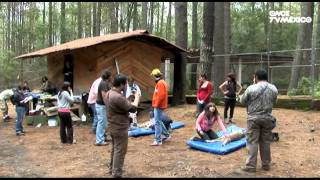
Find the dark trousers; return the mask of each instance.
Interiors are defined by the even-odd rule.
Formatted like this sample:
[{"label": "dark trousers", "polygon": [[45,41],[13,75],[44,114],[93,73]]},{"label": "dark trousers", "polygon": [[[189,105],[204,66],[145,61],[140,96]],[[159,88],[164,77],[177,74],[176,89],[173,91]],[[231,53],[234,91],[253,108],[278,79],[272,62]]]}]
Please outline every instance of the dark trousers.
[{"label": "dark trousers", "polygon": [[230,107],[230,114],[229,118],[231,119],[233,118],[234,110],[236,103],[236,99],[231,99],[225,98],[224,101],[225,102],[224,105],[224,118],[226,119],[228,116],[228,110]]},{"label": "dark trousers", "polygon": [[201,104],[197,102],[197,116],[201,115],[199,114],[203,112],[201,111],[203,111],[205,107],[208,103],[204,102],[205,103]]},{"label": "dark trousers", "polygon": [[112,140],[112,148],[110,161],[109,172],[111,172],[113,177],[122,177],[122,172],[125,156],[127,151],[128,141],[128,132],[126,131],[122,132],[118,132],[114,133],[115,132],[110,132],[110,133]]},{"label": "dark trousers", "polygon": [[197,130],[198,135],[200,136],[202,140],[211,140],[219,138],[218,137],[218,136],[215,132],[210,129],[210,130],[206,132],[205,131],[203,135]]},{"label": "dark trousers", "polygon": [[60,138],[62,143],[73,143],[73,132],[72,121],[71,116],[69,112],[58,112],[58,113],[60,120]]},{"label": "dark trousers", "polygon": [[271,158],[270,144],[272,140],[272,121],[269,119],[258,119],[254,120],[248,120],[247,123],[248,127],[246,136],[247,140],[248,158],[247,156],[246,165],[249,168],[256,168],[257,160],[258,150],[260,150],[260,159],[261,157],[262,166],[270,166]]}]

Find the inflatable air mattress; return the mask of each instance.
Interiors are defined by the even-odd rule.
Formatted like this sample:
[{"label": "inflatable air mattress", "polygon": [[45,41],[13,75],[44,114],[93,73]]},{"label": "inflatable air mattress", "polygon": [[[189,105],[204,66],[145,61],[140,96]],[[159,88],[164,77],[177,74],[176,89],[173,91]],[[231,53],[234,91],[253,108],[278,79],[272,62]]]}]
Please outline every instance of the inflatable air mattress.
[{"label": "inflatable air mattress", "polygon": [[[223,147],[223,142],[219,141],[208,143],[200,141],[193,141],[191,140],[187,141],[187,145],[194,149],[211,153],[222,155],[224,155],[237,150],[241,148],[246,146],[246,139],[244,136],[244,138],[229,143],[224,146]],[[228,127],[227,128],[228,133],[244,130],[241,128],[236,126],[236,125],[232,125]],[[223,136],[223,132],[221,131],[220,131],[216,134],[220,137]]]},{"label": "inflatable air mattress", "polygon": [[[155,132],[155,130],[151,129],[146,129],[137,127],[137,128],[130,129],[128,132],[128,136],[131,137],[135,137],[148,135],[156,133]],[[184,127],[184,123],[180,122],[178,122],[174,121],[171,125],[172,130],[173,129],[177,129],[179,128]]]}]

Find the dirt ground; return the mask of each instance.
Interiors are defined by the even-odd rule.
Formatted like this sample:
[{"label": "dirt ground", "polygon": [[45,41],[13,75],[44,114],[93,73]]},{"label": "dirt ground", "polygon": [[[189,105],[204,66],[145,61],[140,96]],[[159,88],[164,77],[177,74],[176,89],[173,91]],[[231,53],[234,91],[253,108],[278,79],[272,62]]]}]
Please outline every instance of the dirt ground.
[{"label": "dirt ground", "polygon": [[[271,147],[272,155],[272,170],[266,173],[260,169],[260,161],[258,157],[258,164],[257,173],[238,175],[233,172],[245,163],[247,151],[243,148],[227,155],[217,155],[190,149],[185,143],[194,133],[195,118],[194,117],[195,105],[184,105],[167,109],[166,113],[175,120],[183,121],[186,126],[180,129],[174,130],[172,139],[159,147],[149,147],[153,140],[153,135],[129,139],[128,151],[125,160],[124,177],[242,177],[320,177],[320,137],[320,111],[303,111],[279,109],[274,109],[274,114],[278,120],[275,131],[279,132],[280,141],[272,143]],[[26,135],[18,137],[15,134],[15,122],[12,118],[11,122],[0,122],[0,177],[110,177],[107,172],[110,156],[111,145],[98,147],[93,145],[96,137],[90,132],[90,124],[80,124],[74,125],[74,134],[77,144],[71,145],[61,145],[59,138],[59,128],[44,126],[38,128],[24,124]],[[245,108],[236,107],[234,121],[241,127],[246,127],[246,113]],[[139,122],[148,121],[148,114],[139,117]],[[14,109],[10,108],[10,116],[15,117]],[[219,107],[219,112],[223,114],[223,107]]]}]

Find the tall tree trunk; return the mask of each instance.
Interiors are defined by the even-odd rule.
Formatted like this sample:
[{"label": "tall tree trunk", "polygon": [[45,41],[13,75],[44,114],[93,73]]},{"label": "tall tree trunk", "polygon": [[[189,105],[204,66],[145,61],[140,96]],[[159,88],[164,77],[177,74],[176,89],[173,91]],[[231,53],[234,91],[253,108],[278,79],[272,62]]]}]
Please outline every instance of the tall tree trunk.
[{"label": "tall tree trunk", "polygon": [[[285,47],[285,45],[283,41],[284,41],[283,34],[283,25],[281,22],[279,25],[279,37],[280,43],[279,41],[280,45],[279,44],[280,48],[280,49],[284,49]],[[283,2],[279,2],[280,10],[283,11],[284,10],[283,7]],[[272,30],[274,28],[271,28],[271,32]]]},{"label": "tall tree trunk", "polygon": [[200,63],[199,70],[197,70],[201,73],[205,73],[210,80],[211,80],[211,71],[213,59],[213,41],[214,25],[215,17],[214,19],[215,3],[213,2],[204,2],[203,7],[203,32],[201,40],[200,57]]},{"label": "tall tree trunk", "polygon": [[[22,36],[23,24],[23,19],[24,15],[23,13],[24,3],[22,2],[18,3],[20,4],[19,15],[19,26],[20,26],[18,34],[18,53],[19,55],[22,54],[22,49],[23,49],[22,45],[23,41],[22,42],[23,38]],[[24,66],[23,61],[20,61],[20,75],[19,73],[20,79],[20,84],[23,84],[24,79],[23,72]]]},{"label": "tall tree trunk", "polygon": [[91,19],[92,15],[92,10],[91,12],[92,8],[92,3],[89,3],[88,6],[89,6],[88,9],[88,15],[86,16],[87,20],[86,35],[86,37],[91,37],[92,33],[93,34],[95,33],[90,31],[92,31],[92,17]]},{"label": "tall tree trunk", "polygon": [[163,24],[164,20],[163,22],[164,16],[164,9],[165,5],[164,7],[164,2],[162,2],[161,11],[161,15],[160,30],[160,36],[163,37],[163,25],[164,23]]},{"label": "tall tree trunk", "polygon": [[111,33],[115,33],[118,32],[118,26],[116,14],[115,9],[116,9],[115,7],[115,3],[113,2],[109,2],[109,12],[108,10],[110,21],[111,19],[110,29],[111,27]]},{"label": "tall tree trunk", "polygon": [[77,17],[78,21],[77,20],[78,27],[78,38],[82,38],[82,11],[81,2],[78,2],[78,19]]},{"label": "tall tree trunk", "polygon": [[11,48],[10,43],[11,45],[10,41],[11,43],[10,38],[11,40],[10,36],[11,38],[11,10],[12,2],[7,2],[7,32],[6,30],[7,34],[6,42],[7,48],[7,52],[9,52]]},{"label": "tall tree trunk", "polygon": [[153,27],[154,15],[154,2],[151,1],[150,4],[150,22],[148,27],[150,27],[148,29],[151,34],[153,33],[153,29],[154,25]]},{"label": "tall tree trunk", "polygon": [[167,20],[166,33],[166,38],[169,42],[170,41],[172,40],[171,29],[172,25],[171,21],[172,17],[171,14],[172,6],[172,2],[169,2],[169,8]]},{"label": "tall tree trunk", "polygon": [[[225,31],[224,36],[225,43],[224,41],[225,50],[225,54],[230,54],[231,46],[231,23],[230,6],[230,2],[224,2],[224,24],[225,24],[224,29]],[[225,77],[230,70],[230,56],[225,56]]]},{"label": "tall tree trunk", "polygon": [[115,20],[117,31],[115,32],[119,32],[119,2],[115,2],[114,5],[115,3],[115,19],[116,21]]},{"label": "tall tree trunk", "polygon": [[[175,40],[177,45],[185,49],[187,49],[188,43],[188,26],[187,15],[188,17],[187,10],[187,2],[175,2],[175,33],[176,40]],[[181,58],[179,62],[180,63],[175,63],[175,67],[174,68],[176,77],[174,79],[174,89],[173,100],[174,104],[181,104],[185,103],[186,81],[186,55],[185,53],[181,53]],[[176,80],[179,79],[179,81]]]},{"label": "tall tree trunk", "polygon": [[[316,47],[319,48],[320,46],[320,4],[318,1],[317,6],[317,17],[316,34]],[[316,52],[315,62],[316,64],[320,64],[320,49],[317,49]],[[319,78],[320,74],[320,70],[318,65],[318,68],[316,65],[315,72],[315,80],[318,81],[320,77]]]},{"label": "tall tree trunk", "polygon": [[157,20],[156,29],[156,33],[158,36],[160,32],[159,28],[160,24],[160,3],[159,2],[155,5],[157,5]]},{"label": "tall tree trunk", "polygon": [[[124,11],[124,2],[120,2],[120,32],[125,32],[126,30],[124,19],[124,15],[123,17]],[[130,26],[130,21],[129,23],[129,28]],[[128,16],[127,17],[128,19]]]},{"label": "tall tree trunk", "polygon": [[53,44],[53,28],[52,15],[53,17],[52,12],[52,2],[49,2],[49,46],[52,46]]},{"label": "tall tree trunk", "polygon": [[[214,40],[214,54],[216,55],[220,55],[224,54],[224,6],[224,2],[216,2],[215,5],[215,11]],[[214,89],[216,89],[216,91],[214,91],[214,94],[219,96],[223,94],[218,90],[218,86],[224,82],[225,76],[225,67],[224,56],[215,56],[214,58],[213,81]]]},{"label": "tall tree trunk", "polygon": [[61,15],[60,19],[61,17],[60,23],[61,21],[60,29],[60,33],[61,37],[60,38],[60,42],[61,44],[66,42],[65,28],[66,24],[65,13],[65,2],[61,2]]},{"label": "tall tree trunk", "polygon": [[96,30],[96,34],[95,32],[96,36],[100,36],[101,24],[101,4],[102,6],[101,2],[98,2],[97,7],[98,5],[97,10],[97,15]]},{"label": "tall tree trunk", "polygon": [[147,24],[148,20],[147,22],[148,16],[148,2],[142,2],[142,16],[141,29],[149,30],[148,29],[148,22]]},{"label": "tall tree trunk", "polygon": [[134,7],[133,8],[134,4],[135,3],[128,3],[127,6],[127,20],[126,24],[127,24],[126,29],[127,33],[130,29],[131,22],[132,16],[132,10]]},{"label": "tall tree trunk", "polygon": [[136,30],[138,27],[138,15],[137,6],[137,2],[133,2],[133,30]]},{"label": "tall tree trunk", "polygon": [[[312,35],[312,31],[313,23],[304,23],[300,24],[299,29],[297,41],[297,49],[300,49],[311,48],[312,42],[311,44]],[[292,67],[291,76],[289,85],[289,89],[297,88],[299,77],[308,76],[309,76],[309,73],[308,73],[302,69],[297,67]],[[311,52],[309,51],[296,51],[296,54],[293,63],[293,65],[303,65],[310,64],[310,61],[309,63]],[[314,6],[314,2],[301,2],[301,16],[304,17],[313,17]],[[309,68],[307,71],[310,70]]]},{"label": "tall tree trunk", "polygon": [[96,36],[96,31],[97,33],[96,29],[97,19],[97,2],[92,2],[93,6],[93,23],[92,28],[93,36]]},{"label": "tall tree trunk", "polygon": [[192,43],[191,47],[194,49],[197,49],[198,33],[198,26],[197,28],[198,24],[197,11],[198,2],[192,2]]},{"label": "tall tree trunk", "polygon": [[78,38],[82,38],[82,6],[81,2],[79,2],[77,3],[78,7],[77,21],[78,33]]},{"label": "tall tree trunk", "polygon": [[16,3],[18,2],[13,2],[13,4],[11,8],[12,8],[11,13],[12,11],[11,27],[11,49],[12,53],[14,53],[16,48],[15,46],[16,34],[15,36],[16,32]]},{"label": "tall tree trunk", "polygon": [[[45,23],[46,25],[46,15],[45,11],[46,13],[45,8],[46,10],[45,6],[46,2],[43,2],[43,8],[42,17],[42,21],[43,27],[47,27],[46,26]],[[41,33],[43,33],[42,38],[42,47],[45,47],[46,46],[45,41],[46,37],[46,33],[45,28],[43,28],[44,30],[45,31]]]}]

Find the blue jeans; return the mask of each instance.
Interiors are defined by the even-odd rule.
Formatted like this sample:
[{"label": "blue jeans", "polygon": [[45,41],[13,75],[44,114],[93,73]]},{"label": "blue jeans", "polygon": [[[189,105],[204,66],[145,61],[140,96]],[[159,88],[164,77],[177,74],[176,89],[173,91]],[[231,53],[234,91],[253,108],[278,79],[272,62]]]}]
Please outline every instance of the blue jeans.
[{"label": "blue jeans", "polygon": [[99,144],[104,143],[105,141],[105,137],[104,137],[106,126],[107,128],[107,121],[106,110],[106,106],[104,105],[97,104],[95,105],[96,109],[97,117],[98,122],[97,120],[96,137],[96,143]]},{"label": "blue jeans", "polygon": [[169,132],[168,132],[160,118],[163,112],[163,110],[158,108],[154,108],[155,127],[155,141],[159,143],[162,141],[161,138],[161,134],[164,134],[167,138],[170,135]]},{"label": "blue jeans", "polygon": [[22,125],[26,110],[26,108],[25,107],[17,106],[16,107],[16,115],[17,113],[16,122],[16,133],[23,132],[23,127]]},{"label": "blue jeans", "polygon": [[97,114],[95,106],[95,102],[94,104],[88,104],[89,108],[91,108],[91,109],[93,113],[93,117],[92,132],[95,133],[96,133],[97,123],[98,122],[97,118]]}]

